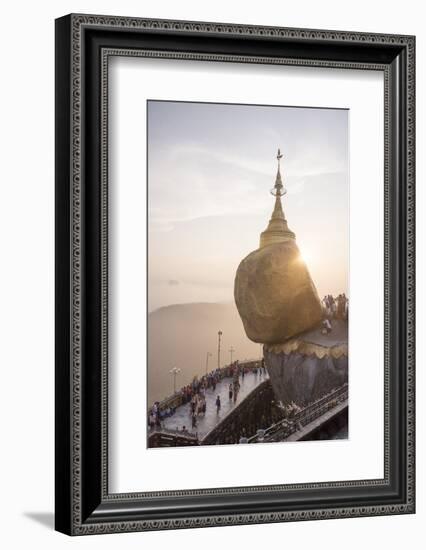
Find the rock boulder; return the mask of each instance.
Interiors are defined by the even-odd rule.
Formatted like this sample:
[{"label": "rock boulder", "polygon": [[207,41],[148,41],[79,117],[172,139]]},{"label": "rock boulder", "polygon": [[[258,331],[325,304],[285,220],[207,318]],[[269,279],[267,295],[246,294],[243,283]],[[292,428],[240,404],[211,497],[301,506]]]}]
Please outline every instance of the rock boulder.
[{"label": "rock boulder", "polygon": [[294,239],[290,239],[283,242],[268,245],[258,249],[242,260],[237,270],[234,287],[235,302],[243,323],[248,338],[254,342],[268,344],[281,343],[288,339],[317,325],[322,320],[322,309],[316,289]]}]

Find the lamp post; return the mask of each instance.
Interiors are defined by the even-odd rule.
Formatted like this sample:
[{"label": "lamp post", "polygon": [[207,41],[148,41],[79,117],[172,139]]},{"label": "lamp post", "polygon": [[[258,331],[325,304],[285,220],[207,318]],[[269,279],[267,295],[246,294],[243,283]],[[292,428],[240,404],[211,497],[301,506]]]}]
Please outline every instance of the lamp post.
[{"label": "lamp post", "polygon": [[173,381],[174,395],[176,392],[176,378],[179,373],[180,375],[181,370],[180,368],[174,367],[168,372],[171,374],[173,374]]},{"label": "lamp post", "polygon": [[221,338],[223,333],[220,329],[218,332],[218,367],[220,370],[220,359],[221,343]]},{"label": "lamp post", "polygon": [[233,354],[235,350],[231,345],[231,348],[229,349],[230,355],[230,362],[232,366],[233,360]]},{"label": "lamp post", "polygon": [[206,377],[208,373],[208,365],[209,357],[210,357],[213,355],[209,352],[207,352],[206,357]]}]

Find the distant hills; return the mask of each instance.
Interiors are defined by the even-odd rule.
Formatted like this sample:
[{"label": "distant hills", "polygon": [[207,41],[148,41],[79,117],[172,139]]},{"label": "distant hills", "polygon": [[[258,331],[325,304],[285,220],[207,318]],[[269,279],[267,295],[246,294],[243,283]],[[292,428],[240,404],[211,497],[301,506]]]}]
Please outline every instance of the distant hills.
[{"label": "distant hills", "polygon": [[150,313],[148,317],[148,403],[162,399],[173,392],[173,378],[169,371],[174,365],[182,370],[177,379],[177,387],[190,382],[194,376],[205,374],[207,352],[211,353],[208,367],[209,371],[218,365],[218,331],[222,330],[221,349],[221,366],[230,363],[230,347],[234,347],[233,360],[254,359],[260,357],[260,346],[247,339],[238,313],[234,304],[210,303],[189,303],[163,307]]}]

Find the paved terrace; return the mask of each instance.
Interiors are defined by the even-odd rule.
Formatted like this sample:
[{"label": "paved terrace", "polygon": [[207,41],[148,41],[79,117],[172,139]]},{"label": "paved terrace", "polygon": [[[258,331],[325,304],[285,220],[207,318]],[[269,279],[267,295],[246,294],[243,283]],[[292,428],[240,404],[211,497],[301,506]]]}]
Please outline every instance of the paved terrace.
[{"label": "paved terrace", "polygon": [[336,319],[331,320],[332,331],[328,334],[321,334],[322,325],[317,327],[300,335],[298,338],[306,342],[327,347],[332,347],[341,344],[348,344],[348,322],[344,320]]},{"label": "paved terrace", "polygon": [[[197,428],[191,429],[191,410],[190,403],[184,404],[177,408],[175,414],[171,417],[164,419],[162,423],[165,430],[181,430],[184,425],[189,432],[193,433],[197,432],[200,440],[214,428],[255,388],[268,378],[268,374],[247,372],[243,378],[241,373],[239,377],[240,387],[236,401],[229,399],[229,384],[233,381],[232,377],[224,377],[217,385],[215,391],[211,388],[207,389],[206,394],[206,413],[204,417],[202,414],[197,417]],[[220,395],[221,403],[221,408],[219,413],[216,412],[216,401],[217,395]]]}]

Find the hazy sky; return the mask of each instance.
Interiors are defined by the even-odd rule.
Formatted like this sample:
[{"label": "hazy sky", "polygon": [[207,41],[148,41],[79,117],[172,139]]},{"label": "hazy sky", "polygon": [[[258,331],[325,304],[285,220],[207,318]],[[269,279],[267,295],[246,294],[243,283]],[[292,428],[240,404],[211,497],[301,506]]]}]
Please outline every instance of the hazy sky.
[{"label": "hazy sky", "polygon": [[347,292],[349,208],[348,153],[348,111],[340,110],[148,101],[149,311],[171,304],[194,302],[232,302],[235,271],[243,258],[258,247],[260,234],[267,226],[274,204],[270,191],[275,184],[277,147],[283,154],[281,174],[288,192],[283,199],[283,206],[290,229],[296,233],[296,240],[320,295]]}]

